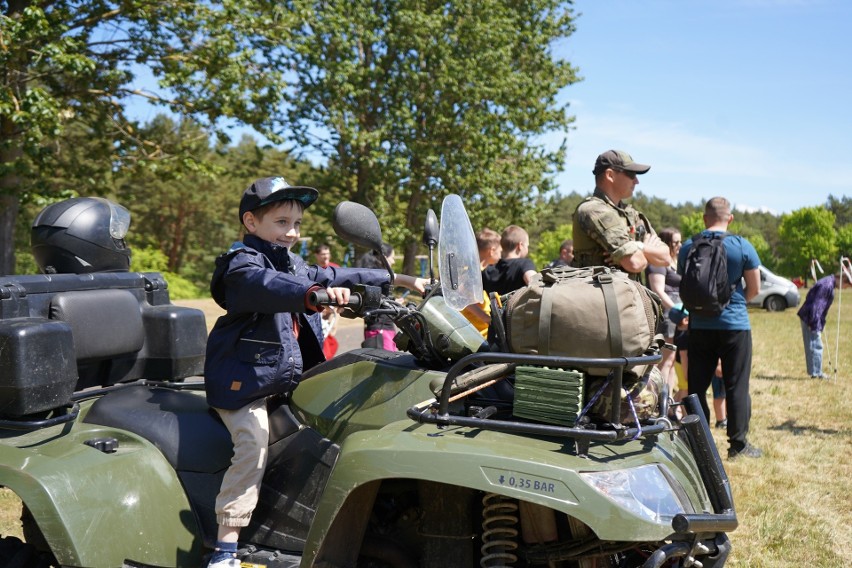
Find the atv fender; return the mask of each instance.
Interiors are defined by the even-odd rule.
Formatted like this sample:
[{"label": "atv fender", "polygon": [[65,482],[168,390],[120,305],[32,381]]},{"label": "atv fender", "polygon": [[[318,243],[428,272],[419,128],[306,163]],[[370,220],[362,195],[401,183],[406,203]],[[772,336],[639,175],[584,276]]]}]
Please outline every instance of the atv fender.
[{"label": "atv fender", "polygon": [[[189,566],[201,564],[202,548],[195,519],[178,478],[161,453],[146,440],[126,432],[77,423],[66,434],[60,426],[42,430],[15,439],[17,447],[10,446],[0,437],[0,484],[12,490],[29,510],[45,540],[60,565],[93,568],[114,568],[129,560],[157,566]],[[86,443],[93,440],[111,438],[119,444],[114,452],[103,451]]]}]

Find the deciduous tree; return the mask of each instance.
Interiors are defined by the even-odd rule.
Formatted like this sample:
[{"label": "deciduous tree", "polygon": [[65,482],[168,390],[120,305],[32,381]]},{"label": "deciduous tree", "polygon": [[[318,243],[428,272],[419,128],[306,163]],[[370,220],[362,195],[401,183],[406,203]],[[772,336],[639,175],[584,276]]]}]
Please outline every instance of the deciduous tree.
[{"label": "deciduous tree", "polygon": [[852,258],[852,223],[841,226],[837,233],[836,238],[839,254],[847,257],[848,258]]},{"label": "deciduous tree", "polygon": [[328,221],[328,212],[335,202],[324,188],[321,172],[307,163],[298,161],[283,150],[259,146],[255,140],[246,136],[235,146],[210,147],[210,132],[191,121],[176,122],[163,114],[141,128],[144,138],[155,142],[161,150],[161,157],[156,163],[122,168],[116,175],[116,199],[132,212],[132,224],[128,239],[134,249],[151,248],[161,252],[165,261],[165,270],[183,275],[206,288],[213,270],[215,258],[240,238],[239,202],[246,185],[257,177],[282,176],[292,184],[311,185],[320,188],[323,199],[310,209],[302,226],[303,237],[323,238],[331,232]]},{"label": "deciduous tree", "polygon": [[833,266],[837,260],[837,250],[834,225],[835,217],[833,213],[821,207],[806,207],[782,216],[779,231],[780,242],[779,251],[779,270],[786,274],[795,275],[806,273],[812,259],[818,260],[822,266]]},{"label": "deciduous tree", "polygon": [[560,256],[560,245],[567,239],[572,239],[573,227],[570,223],[558,227],[554,230],[542,232],[534,242],[531,237],[530,251],[529,256],[539,269]]},{"label": "deciduous tree", "polygon": [[[223,126],[222,118],[233,117],[274,138],[280,130],[284,78],[281,36],[268,36],[269,29],[284,29],[292,15],[275,3],[240,0],[150,2],[146,0],[57,0],[46,2],[15,0],[0,3],[0,200],[0,273],[9,273],[14,267],[13,233],[21,199],[31,193],[42,195],[79,188],[50,175],[49,161],[62,153],[74,152],[62,136],[72,123],[90,139],[102,141],[100,155],[94,156],[95,177],[104,176],[130,159],[157,160],[160,150],[153,142],[139,138],[137,125],[127,118],[126,107],[136,97],[160,103],[178,115],[191,115],[205,127],[216,130]],[[136,76],[142,70],[152,73],[163,91],[137,89]],[[129,142],[142,153],[132,154],[124,147]],[[87,179],[82,175],[75,177],[75,182]]]},{"label": "deciduous tree", "polygon": [[291,122],[300,144],[325,154],[347,196],[377,210],[388,230],[387,240],[405,245],[404,271],[411,272],[427,208],[440,209],[440,199],[450,192],[462,195],[476,228],[484,225],[486,208],[498,208],[505,222],[523,223],[540,195],[553,187],[549,174],[562,165],[564,151],[545,148],[538,137],[550,131],[566,132],[571,122],[565,104],[556,100],[557,91],[578,79],[569,63],[552,57],[552,44],[569,36],[574,30],[570,3],[545,0],[518,2],[459,0],[451,3],[434,0],[290,0],[284,4],[303,19],[300,25],[287,31],[294,50],[291,67],[297,76],[291,95]]}]

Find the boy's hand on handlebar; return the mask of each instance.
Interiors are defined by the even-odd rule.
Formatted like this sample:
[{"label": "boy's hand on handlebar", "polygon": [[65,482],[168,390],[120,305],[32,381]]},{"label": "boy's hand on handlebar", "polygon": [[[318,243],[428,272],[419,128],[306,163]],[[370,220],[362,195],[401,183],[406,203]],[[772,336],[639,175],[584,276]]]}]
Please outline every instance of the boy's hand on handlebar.
[{"label": "boy's hand on handlebar", "polygon": [[330,287],[326,289],[330,302],[340,305],[346,305],[349,301],[351,292],[348,288],[342,287]]}]

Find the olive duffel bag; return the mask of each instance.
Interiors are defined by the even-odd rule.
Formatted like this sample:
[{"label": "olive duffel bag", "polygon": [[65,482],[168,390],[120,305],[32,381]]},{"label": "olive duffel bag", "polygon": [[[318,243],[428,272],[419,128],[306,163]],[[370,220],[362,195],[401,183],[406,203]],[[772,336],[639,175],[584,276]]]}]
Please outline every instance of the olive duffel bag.
[{"label": "olive duffel bag", "polygon": [[[629,357],[642,355],[654,342],[662,312],[660,298],[639,282],[630,279],[626,273],[602,266],[584,268],[562,267],[544,269],[532,279],[528,286],[512,293],[507,302],[505,312],[506,333],[509,349],[516,353],[591,358]],[[588,369],[592,374],[606,374],[610,369]]]}]

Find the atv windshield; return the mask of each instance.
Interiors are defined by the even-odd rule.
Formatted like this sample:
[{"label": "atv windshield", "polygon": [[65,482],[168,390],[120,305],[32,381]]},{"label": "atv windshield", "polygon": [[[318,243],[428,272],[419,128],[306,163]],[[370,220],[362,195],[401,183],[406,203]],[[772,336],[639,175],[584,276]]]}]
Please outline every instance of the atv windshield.
[{"label": "atv windshield", "polygon": [[448,306],[460,311],[470,304],[480,304],[484,299],[478,250],[474,233],[468,216],[459,195],[451,194],[444,199],[441,212],[438,250],[439,258],[439,274],[443,296]]}]

